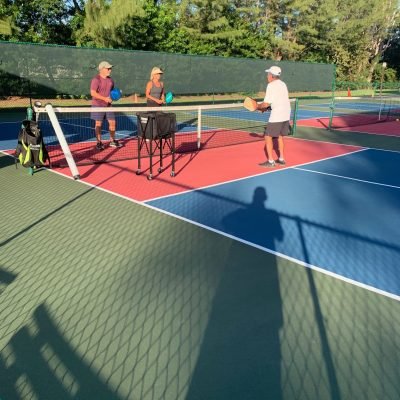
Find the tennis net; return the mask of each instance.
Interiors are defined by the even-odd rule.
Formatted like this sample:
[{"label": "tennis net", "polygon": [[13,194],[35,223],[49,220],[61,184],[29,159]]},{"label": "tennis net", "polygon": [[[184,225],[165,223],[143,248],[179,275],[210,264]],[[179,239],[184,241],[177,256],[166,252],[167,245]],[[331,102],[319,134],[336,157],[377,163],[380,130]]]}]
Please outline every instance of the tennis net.
[{"label": "tennis net", "polygon": [[[36,118],[43,133],[44,140],[51,157],[53,166],[64,166],[68,164],[68,157],[72,157],[76,165],[111,162],[137,158],[138,154],[138,142],[137,115],[143,112],[147,113],[152,111],[174,113],[177,121],[177,131],[175,137],[175,149],[177,153],[191,152],[200,150],[261,140],[264,129],[269,113],[249,112],[240,103],[230,104],[185,106],[169,106],[160,108],[142,107],[118,107],[102,108],[80,107],[35,107]],[[116,122],[116,137],[122,146],[118,148],[109,146],[108,121],[103,121],[102,138],[105,148],[100,151],[96,149],[96,140],[93,113],[104,113],[113,112]],[[295,99],[291,99],[292,112],[291,123],[294,129],[297,103]],[[71,155],[66,157],[65,150],[68,146]],[[142,148],[141,156],[145,156],[146,149]]]},{"label": "tennis net", "polygon": [[400,96],[396,97],[385,97],[378,97],[336,97],[332,103],[329,125],[330,129],[334,129],[374,124],[388,121],[392,121],[399,118],[400,110]]}]

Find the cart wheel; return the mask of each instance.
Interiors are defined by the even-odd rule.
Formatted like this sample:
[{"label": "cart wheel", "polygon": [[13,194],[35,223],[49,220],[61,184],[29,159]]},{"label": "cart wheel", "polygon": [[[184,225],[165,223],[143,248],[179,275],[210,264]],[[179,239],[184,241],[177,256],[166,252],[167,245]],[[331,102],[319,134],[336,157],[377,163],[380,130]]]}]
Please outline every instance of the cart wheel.
[{"label": "cart wheel", "polygon": [[152,175],[148,175],[147,178],[148,180],[152,180]]},{"label": "cart wheel", "polygon": [[170,174],[171,177],[175,177],[175,173],[173,170]]},{"label": "cart wheel", "polygon": [[141,170],[137,170],[136,173],[136,175],[140,175],[141,174]]},{"label": "cart wheel", "polygon": [[31,166],[28,171],[29,175],[31,175],[32,176],[34,172],[33,168]]},{"label": "cart wheel", "polygon": [[158,168],[158,172],[160,173],[164,170],[162,168]]}]

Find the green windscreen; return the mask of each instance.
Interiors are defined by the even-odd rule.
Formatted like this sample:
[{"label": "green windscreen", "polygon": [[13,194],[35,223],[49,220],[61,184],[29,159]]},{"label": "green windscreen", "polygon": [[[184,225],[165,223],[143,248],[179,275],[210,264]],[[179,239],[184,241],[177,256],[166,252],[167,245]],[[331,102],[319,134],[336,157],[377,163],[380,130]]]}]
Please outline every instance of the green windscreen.
[{"label": "green windscreen", "polygon": [[175,94],[199,94],[248,92],[252,93],[264,91],[266,86],[265,69],[273,65],[279,65],[282,69],[282,78],[287,84],[290,92],[301,91],[331,91],[334,77],[334,65],[327,64],[236,58],[229,58],[210,56],[198,56],[137,51],[101,49],[5,42],[0,42],[0,96],[22,95],[43,96],[61,94],[80,96],[89,95],[90,80],[97,72],[99,62],[105,60],[114,65],[112,76],[124,95],[144,93],[152,67],[158,66],[164,69],[163,79],[167,91],[171,91]]}]

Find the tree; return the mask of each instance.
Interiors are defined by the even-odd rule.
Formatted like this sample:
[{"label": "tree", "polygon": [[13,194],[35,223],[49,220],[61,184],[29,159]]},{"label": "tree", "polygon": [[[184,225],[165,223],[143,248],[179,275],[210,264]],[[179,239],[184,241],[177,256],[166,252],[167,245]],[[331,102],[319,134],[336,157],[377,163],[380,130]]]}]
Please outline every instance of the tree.
[{"label": "tree", "polygon": [[266,56],[276,59],[328,62],[337,63],[339,76],[350,80],[362,78],[370,80],[377,64],[391,41],[392,32],[399,20],[399,11],[397,3],[393,0],[315,0],[262,0],[257,2],[259,8],[264,13],[255,17],[254,21],[263,32],[270,47],[270,52],[266,49]]},{"label": "tree", "polygon": [[242,25],[237,23],[237,10],[235,4],[228,0],[183,0],[180,5],[179,10],[179,27],[187,36],[189,40],[187,52],[191,54],[202,54],[230,56],[234,51],[235,45],[237,39],[243,37],[246,33]]},{"label": "tree", "polygon": [[[391,69],[396,72],[397,76],[397,80],[400,80],[400,26],[397,26],[393,31],[393,35],[391,36],[390,41],[385,52],[383,56],[383,61],[387,62],[388,66],[385,76],[388,77],[388,71]],[[389,80],[393,81],[396,80],[396,76],[391,76]]]},{"label": "tree", "polygon": [[12,33],[15,28],[13,17],[13,15],[15,12],[15,8],[9,0],[0,0],[0,40],[6,40],[12,36]]},{"label": "tree", "polygon": [[0,35],[9,36],[11,35],[12,31],[12,24],[11,17],[6,17],[8,18],[3,17],[5,18],[0,18]]},{"label": "tree", "polygon": [[[127,23],[139,22],[141,18],[145,18],[145,13],[144,9],[146,5],[146,0],[87,0],[85,7],[85,17],[83,26],[76,36],[78,45],[91,45],[97,47],[123,47],[126,43],[125,39],[121,36]],[[132,26],[136,29],[136,24]]]},{"label": "tree", "polygon": [[7,15],[12,26],[11,33],[8,38],[10,40],[41,43],[74,44],[72,37],[72,29],[70,24],[72,16],[72,12],[79,12],[83,4],[84,0],[67,1],[61,0],[32,0],[28,1],[20,0],[1,0],[0,7],[0,15]]}]

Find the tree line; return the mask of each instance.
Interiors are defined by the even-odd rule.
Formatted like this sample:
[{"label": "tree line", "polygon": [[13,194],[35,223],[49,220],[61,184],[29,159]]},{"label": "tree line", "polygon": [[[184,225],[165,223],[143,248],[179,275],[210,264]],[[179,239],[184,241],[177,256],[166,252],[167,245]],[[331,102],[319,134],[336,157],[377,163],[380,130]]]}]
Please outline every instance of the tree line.
[{"label": "tree line", "polygon": [[[337,65],[338,80],[355,82],[380,80],[383,75],[386,82],[400,79],[400,10],[398,0],[178,0],[0,0],[0,40],[66,45],[170,52],[174,53],[281,60],[333,63]],[[386,62],[385,74],[382,73],[383,62]]]}]

